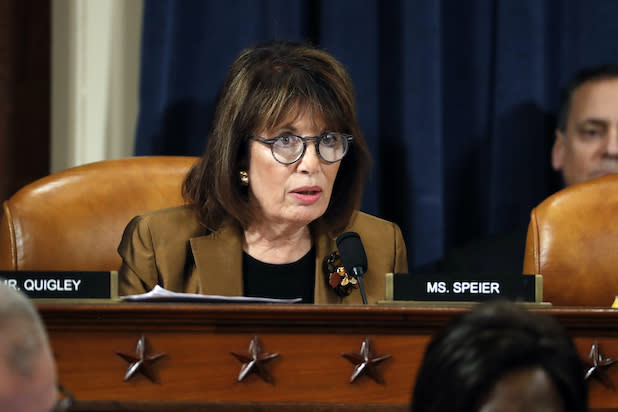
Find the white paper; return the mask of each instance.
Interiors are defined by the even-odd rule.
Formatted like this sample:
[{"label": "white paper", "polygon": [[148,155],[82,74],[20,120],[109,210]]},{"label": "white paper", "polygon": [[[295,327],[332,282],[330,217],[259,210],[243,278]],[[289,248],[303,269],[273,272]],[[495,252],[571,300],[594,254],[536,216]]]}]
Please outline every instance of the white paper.
[{"label": "white paper", "polygon": [[152,290],[146,293],[133,295],[122,296],[121,299],[125,301],[136,302],[154,302],[159,301],[172,302],[193,302],[216,303],[283,303],[288,304],[301,302],[302,298],[284,299],[279,299],[255,297],[233,296],[210,295],[202,294],[183,293],[173,292],[156,285]]}]

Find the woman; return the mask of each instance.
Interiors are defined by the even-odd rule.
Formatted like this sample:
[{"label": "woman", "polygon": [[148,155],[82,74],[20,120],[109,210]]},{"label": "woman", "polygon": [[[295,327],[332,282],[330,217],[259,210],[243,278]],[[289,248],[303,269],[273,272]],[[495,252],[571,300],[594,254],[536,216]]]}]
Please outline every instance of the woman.
[{"label": "woman", "polygon": [[182,189],[189,205],[147,214],[133,219],[126,228],[119,249],[123,262],[119,272],[120,295],[143,293],[158,284],[169,290],[195,293],[290,298],[302,297],[304,303],[361,303],[357,282],[340,268],[335,240],[342,231],[358,231],[367,252],[368,268],[364,281],[369,304],[384,299],[385,272],[407,272],[406,248],[398,225],[357,211],[371,159],[356,119],[352,83],[342,64],[325,52],[309,45],[287,42],[270,42],[244,50],[231,67],[218,103],[204,156],[187,175]]}]

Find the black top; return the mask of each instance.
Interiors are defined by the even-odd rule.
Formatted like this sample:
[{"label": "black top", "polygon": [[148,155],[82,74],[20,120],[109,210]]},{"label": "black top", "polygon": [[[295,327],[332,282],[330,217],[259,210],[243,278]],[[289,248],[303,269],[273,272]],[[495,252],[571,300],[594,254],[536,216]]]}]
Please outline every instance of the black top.
[{"label": "black top", "polygon": [[307,254],[295,262],[284,264],[271,264],[262,262],[243,252],[243,280],[244,296],[251,297],[262,297],[283,299],[302,298],[302,303],[314,303],[315,265],[315,251],[313,247]]}]

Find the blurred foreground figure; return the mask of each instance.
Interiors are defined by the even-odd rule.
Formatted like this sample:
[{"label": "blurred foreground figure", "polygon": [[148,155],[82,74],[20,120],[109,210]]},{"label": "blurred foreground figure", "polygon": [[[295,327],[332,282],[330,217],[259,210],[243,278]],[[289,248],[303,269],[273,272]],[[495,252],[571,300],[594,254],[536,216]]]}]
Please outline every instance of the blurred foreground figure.
[{"label": "blurred foreground figure", "polygon": [[58,398],[55,363],[53,358],[45,329],[38,313],[26,296],[12,288],[6,286],[0,279],[0,411],[7,412],[47,412],[56,410],[56,402]]},{"label": "blurred foreground figure", "polygon": [[576,412],[586,411],[588,397],[587,386],[584,380],[584,366],[571,339],[557,321],[549,316],[531,313],[516,304],[508,302],[492,302],[481,304],[462,316],[454,320],[438,333],[427,346],[423,362],[417,376],[410,407],[413,412],[475,412],[513,412],[517,411]]}]

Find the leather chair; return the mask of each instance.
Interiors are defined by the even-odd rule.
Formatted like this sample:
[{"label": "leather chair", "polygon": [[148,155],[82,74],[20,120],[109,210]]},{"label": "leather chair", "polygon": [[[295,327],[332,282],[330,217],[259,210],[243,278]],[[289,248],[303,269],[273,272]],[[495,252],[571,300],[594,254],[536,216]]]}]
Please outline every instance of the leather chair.
[{"label": "leather chair", "polygon": [[543,275],[543,289],[544,301],[550,302],[555,306],[577,306],[610,307],[618,293],[618,173],[571,186],[556,193],[545,200],[533,209],[528,230],[524,261],[524,273]]},{"label": "leather chair", "polygon": [[3,214],[0,220],[0,270],[64,270],[103,271],[118,270],[122,261],[116,251],[125,227],[132,217],[149,211],[183,204],[181,186],[185,175],[198,158],[178,156],[146,156],[102,161],[78,166],[46,176],[22,188],[3,203]]}]

